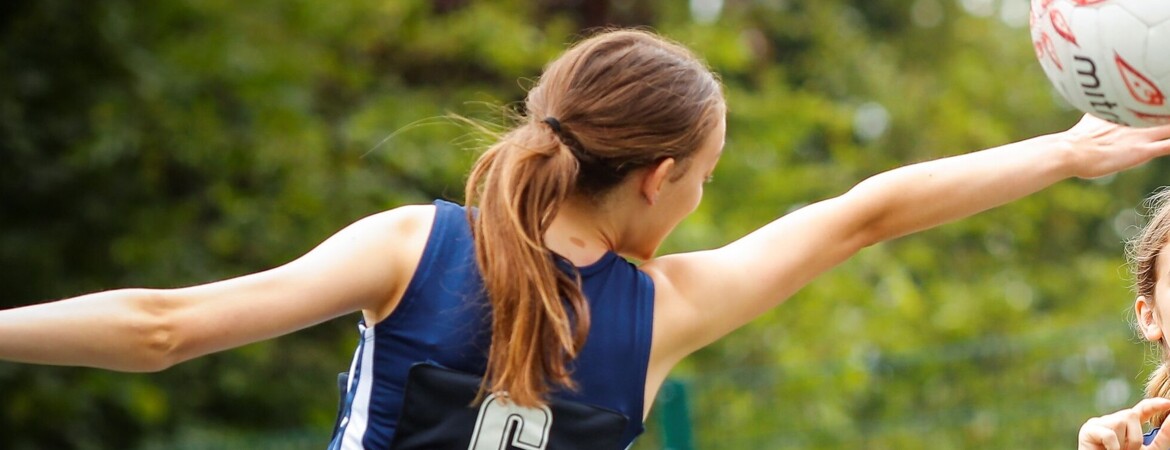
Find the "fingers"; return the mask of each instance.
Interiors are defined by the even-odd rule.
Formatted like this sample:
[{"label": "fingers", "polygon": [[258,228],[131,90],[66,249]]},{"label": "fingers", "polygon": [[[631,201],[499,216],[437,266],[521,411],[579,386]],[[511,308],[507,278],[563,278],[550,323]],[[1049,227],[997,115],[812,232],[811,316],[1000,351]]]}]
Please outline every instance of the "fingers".
[{"label": "fingers", "polygon": [[[1170,410],[1170,400],[1163,398],[1148,398],[1142,400],[1131,409],[1125,422],[1126,426],[1126,436],[1135,436],[1139,439],[1126,439],[1124,447],[1125,450],[1140,450],[1147,447],[1142,447],[1144,435],[1141,430],[1141,424],[1146,422],[1158,414]],[[1150,447],[1164,450],[1167,448],[1167,444],[1163,444]],[[1160,437],[1170,443],[1170,432]]]},{"label": "fingers", "polygon": [[1138,419],[1142,422],[1147,421],[1159,413],[1170,411],[1170,399],[1154,397],[1141,400],[1131,410],[1135,411],[1138,415]]},{"label": "fingers", "polygon": [[[1123,447],[1124,450],[1140,450],[1144,440],[1141,423],[1145,423],[1145,420],[1126,420],[1123,424],[1126,438]],[[1133,439],[1132,437],[1137,437],[1137,439]]]},{"label": "fingers", "polygon": [[[1160,426],[1162,430],[1166,430],[1166,432],[1159,431],[1150,444],[1145,448],[1153,450],[1161,450],[1170,449],[1170,416],[1167,417]],[[1164,399],[1146,399],[1149,400],[1163,400],[1162,404],[1166,405],[1166,407],[1158,411],[1165,411],[1170,410],[1170,400]]]},{"label": "fingers", "polygon": [[1138,133],[1141,138],[1146,141],[1143,146],[1148,148],[1153,152],[1158,153],[1170,145],[1170,125],[1162,125],[1154,127],[1139,129]]},{"label": "fingers", "polygon": [[1102,420],[1103,418],[1093,418],[1086,422],[1082,427],[1079,433],[1078,441],[1078,450],[1121,450],[1120,441],[1117,433]]},{"label": "fingers", "polygon": [[1161,139],[1154,141],[1148,142],[1137,147],[1140,150],[1146,153],[1148,159],[1150,159],[1170,154],[1170,139]]},{"label": "fingers", "polygon": [[1121,132],[1129,133],[1139,141],[1133,143],[1146,147],[1151,147],[1157,154],[1159,149],[1165,149],[1170,143],[1170,124],[1158,126],[1134,129],[1129,129],[1121,128]]},{"label": "fingers", "polygon": [[1153,440],[1149,445],[1142,447],[1142,449],[1151,450],[1161,450],[1170,449],[1170,430],[1163,432],[1159,431],[1155,436]]},{"label": "fingers", "polygon": [[1077,124],[1073,128],[1089,131],[1102,132],[1107,132],[1113,130],[1122,130],[1131,128],[1140,134],[1147,135],[1152,139],[1159,140],[1170,138],[1170,123],[1155,126],[1141,127],[1129,127],[1112,122],[1093,116],[1089,114],[1085,114]]},{"label": "fingers", "polygon": [[1082,178],[1094,178],[1129,169],[1145,163],[1154,158],[1170,155],[1170,126],[1147,128],[1130,128],[1087,115],[1083,119],[1063,134],[1063,138],[1072,145],[1074,157],[1070,160],[1074,166],[1071,173]]},{"label": "fingers", "polygon": [[[1090,419],[1082,427],[1079,434],[1079,450],[1140,450],[1147,447],[1142,447],[1144,437],[1141,430],[1141,424],[1145,422],[1158,413],[1170,410],[1170,400],[1162,398],[1149,398],[1141,401],[1133,407],[1104,416]],[[1170,432],[1159,434],[1149,449],[1160,450],[1165,450],[1170,447]]]},{"label": "fingers", "polygon": [[1154,139],[1160,140],[1170,138],[1170,124],[1165,124],[1167,125],[1162,125],[1151,127],[1145,129],[1150,135]]}]

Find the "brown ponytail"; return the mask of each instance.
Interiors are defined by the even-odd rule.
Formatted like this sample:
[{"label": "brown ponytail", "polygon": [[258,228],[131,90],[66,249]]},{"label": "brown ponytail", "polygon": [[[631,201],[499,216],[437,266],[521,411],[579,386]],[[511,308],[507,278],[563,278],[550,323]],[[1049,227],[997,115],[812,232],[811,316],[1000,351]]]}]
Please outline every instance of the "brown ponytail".
[{"label": "brown ponytail", "polygon": [[589,326],[589,311],[576,281],[558,269],[544,239],[549,224],[570,192],[578,170],[577,162],[549,132],[541,133],[533,123],[514,130],[484,154],[471,173],[467,186],[468,203],[479,205],[478,217],[472,217],[477,258],[492,305],[492,337],[485,386],[491,392],[507,391],[511,399],[521,405],[531,405],[542,400],[548,389],[546,378],[570,388],[575,387],[565,365],[583,345]]},{"label": "brown ponytail", "polygon": [[647,32],[623,30],[602,33],[577,44],[549,66],[528,95],[520,124],[484,152],[470,173],[465,193],[469,211],[478,263],[492,310],[492,335],[482,392],[507,392],[511,401],[523,406],[542,404],[552,387],[576,388],[568,365],[582,349],[590,327],[590,313],[577,276],[558,269],[544,236],[563,204],[571,197],[598,205],[630,172],[673,157],[680,172],[724,111],[721,87],[711,72],[685,48]]},{"label": "brown ponytail", "polygon": [[[1170,189],[1163,188],[1152,195],[1147,201],[1145,206],[1151,213],[1150,221],[1144,226],[1139,234],[1129,242],[1128,255],[1135,280],[1134,290],[1138,296],[1144,296],[1152,307],[1156,304],[1155,287],[1158,281],[1158,275],[1156,265],[1161,252],[1170,237]],[[1160,356],[1159,365],[1146,381],[1146,397],[1170,397],[1170,349],[1167,345],[1167,341],[1164,336],[1160,341],[1154,343]],[[1153,424],[1160,425],[1166,418],[1168,413],[1160,413],[1150,419]],[[1137,325],[1141,326],[1140,317]]]}]

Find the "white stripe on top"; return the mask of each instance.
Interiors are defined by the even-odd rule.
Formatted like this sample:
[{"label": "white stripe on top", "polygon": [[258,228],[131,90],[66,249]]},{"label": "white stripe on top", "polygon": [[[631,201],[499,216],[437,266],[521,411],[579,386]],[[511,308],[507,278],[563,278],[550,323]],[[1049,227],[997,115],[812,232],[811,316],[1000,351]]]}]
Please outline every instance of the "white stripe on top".
[{"label": "white stripe on top", "polygon": [[375,334],[373,329],[360,324],[361,333],[363,340],[360,356],[354,355],[356,360],[351,368],[350,377],[350,387],[354,376],[358,376],[358,384],[347,414],[343,420],[342,426],[344,430],[340,450],[364,450],[362,442],[368,426],[368,419],[373,379],[373,353],[375,346]]}]

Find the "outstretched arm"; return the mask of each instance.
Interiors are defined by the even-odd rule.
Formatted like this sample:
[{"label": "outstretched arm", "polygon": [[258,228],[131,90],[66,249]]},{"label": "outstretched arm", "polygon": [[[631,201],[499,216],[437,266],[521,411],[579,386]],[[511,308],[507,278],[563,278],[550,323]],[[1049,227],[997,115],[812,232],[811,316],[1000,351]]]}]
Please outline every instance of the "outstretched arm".
[{"label": "outstretched arm", "polygon": [[126,371],[156,371],[198,356],[285,334],[360,309],[376,321],[388,315],[412,276],[426,242],[434,212],[431,206],[408,206],[370,216],[343,229],[305,255],[285,265],[267,271],[203,285],[177,289],[125,289],[91,294],[59,301],[0,311],[0,360],[42,364],[87,366]]},{"label": "outstretched arm", "polygon": [[654,279],[663,301],[656,305],[655,346],[667,360],[679,358],[723,336],[785,300],[817,276],[845,260],[866,246],[953,221],[1026,196],[1067,177],[1101,177],[1170,153],[1170,127],[1130,130],[1087,116],[1072,129],[987,150],[903,167],[868,178],[843,195],[801,208],[724,247],[715,250],[666,256],[643,266]]}]

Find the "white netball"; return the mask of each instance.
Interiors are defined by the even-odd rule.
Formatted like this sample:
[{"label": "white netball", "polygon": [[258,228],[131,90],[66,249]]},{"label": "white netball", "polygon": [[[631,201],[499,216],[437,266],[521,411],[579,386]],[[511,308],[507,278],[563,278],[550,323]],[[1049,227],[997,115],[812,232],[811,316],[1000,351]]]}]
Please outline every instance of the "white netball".
[{"label": "white netball", "polygon": [[1106,120],[1125,125],[1143,127],[1170,123],[1170,106],[1166,101],[1165,93],[1170,92],[1170,0],[1032,0],[1030,19],[1031,37],[1043,71],[1065,99],[1078,109]]}]

